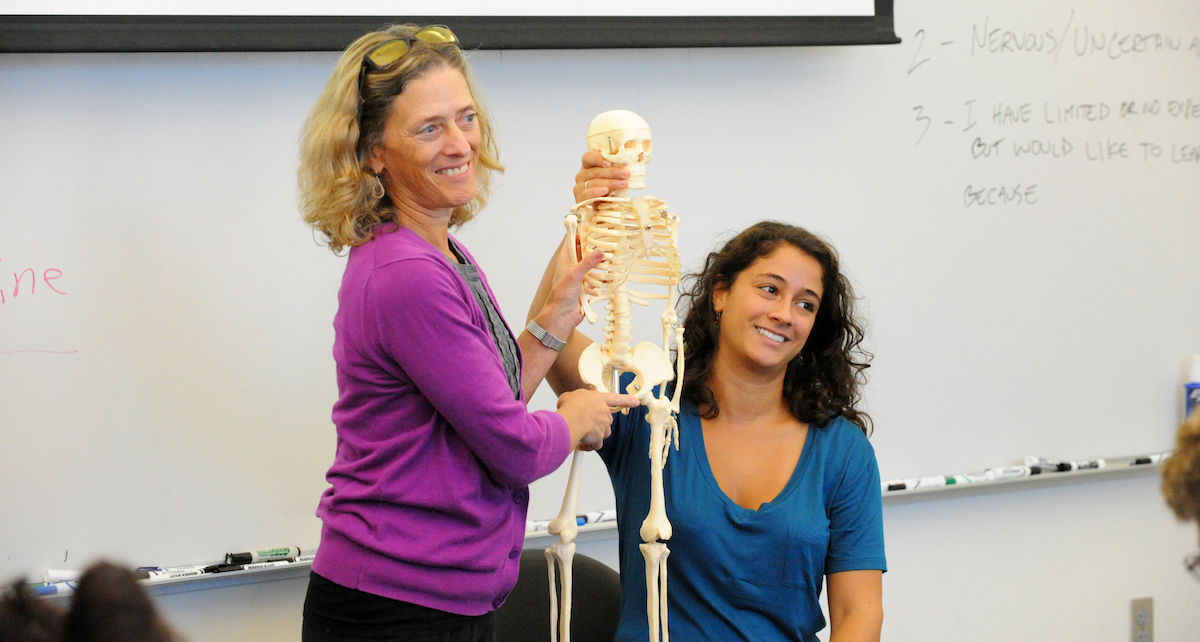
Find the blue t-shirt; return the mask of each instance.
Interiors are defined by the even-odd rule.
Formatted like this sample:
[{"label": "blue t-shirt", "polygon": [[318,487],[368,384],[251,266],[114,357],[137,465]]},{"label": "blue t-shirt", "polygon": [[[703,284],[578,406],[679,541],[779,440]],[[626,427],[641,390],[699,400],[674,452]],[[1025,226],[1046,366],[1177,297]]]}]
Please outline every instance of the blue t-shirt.
[{"label": "blue t-shirt", "polygon": [[[840,417],[821,427],[811,425],[796,469],[777,498],[754,511],[735,504],[719,487],[711,471],[695,406],[684,402],[680,416],[680,451],[671,450],[664,469],[665,508],[674,530],[668,545],[668,619],[671,638],[680,640],[813,641],[826,624],[818,600],[825,574],[864,569],[885,569],[880,479],[873,449],[859,427]],[[650,488],[649,429],[642,406],[614,419],[612,434],[599,452],[609,471],[616,497],[622,589],[622,609],[616,639],[622,642],[641,642],[648,639],[645,570],[639,528],[649,509]]]}]

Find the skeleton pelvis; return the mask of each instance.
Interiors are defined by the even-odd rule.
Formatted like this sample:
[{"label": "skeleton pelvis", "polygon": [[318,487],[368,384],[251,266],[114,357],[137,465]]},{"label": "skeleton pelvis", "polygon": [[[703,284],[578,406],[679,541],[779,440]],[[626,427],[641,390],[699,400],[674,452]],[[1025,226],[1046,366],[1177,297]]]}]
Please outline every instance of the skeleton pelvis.
[{"label": "skeleton pelvis", "polygon": [[642,342],[634,345],[624,363],[616,363],[616,359],[605,355],[600,344],[594,343],[587,347],[579,359],[579,370],[582,380],[598,391],[609,392],[608,386],[604,380],[606,370],[616,369],[623,372],[634,372],[635,378],[627,390],[628,394],[642,398],[651,394],[653,388],[673,378],[674,372],[669,356],[656,344],[649,342]]}]

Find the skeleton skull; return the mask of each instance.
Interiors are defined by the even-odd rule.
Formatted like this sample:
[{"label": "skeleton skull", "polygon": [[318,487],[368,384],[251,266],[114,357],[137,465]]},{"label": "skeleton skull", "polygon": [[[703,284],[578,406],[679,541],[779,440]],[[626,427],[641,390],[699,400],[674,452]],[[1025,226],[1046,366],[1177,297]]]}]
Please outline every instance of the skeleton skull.
[{"label": "skeleton skull", "polygon": [[593,119],[589,127],[586,141],[589,149],[600,152],[605,159],[617,165],[625,166],[630,172],[629,189],[644,189],[646,165],[651,161],[651,133],[648,125],[639,115],[627,110],[613,110],[602,113]]}]

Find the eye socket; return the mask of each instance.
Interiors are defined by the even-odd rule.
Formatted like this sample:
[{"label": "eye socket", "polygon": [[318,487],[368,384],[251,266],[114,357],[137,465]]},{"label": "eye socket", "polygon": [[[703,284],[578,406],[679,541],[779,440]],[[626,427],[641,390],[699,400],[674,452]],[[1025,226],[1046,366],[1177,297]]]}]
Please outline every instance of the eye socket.
[{"label": "eye socket", "polygon": [[635,149],[637,145],[636,141],[632,140],[626,142],[624,146],[626,150],[631,150]]}]

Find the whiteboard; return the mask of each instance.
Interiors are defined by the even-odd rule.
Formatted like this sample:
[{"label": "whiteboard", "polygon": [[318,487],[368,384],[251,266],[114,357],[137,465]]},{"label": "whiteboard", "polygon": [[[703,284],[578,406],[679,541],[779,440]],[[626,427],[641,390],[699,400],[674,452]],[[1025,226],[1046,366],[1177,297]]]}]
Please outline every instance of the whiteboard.
[{"label": "whiteboard", "polygon": [[[1200,350],[1200,300],[1191,295],[1200,267],[1200,90],[1200,16],[1189,3],[921,2],[901,6],[895,18],[901,46],[475,52],[470,59],[498,131],[504,173],[484,214],[458,234],[486,271],[510,325],[519,326],[545,262],[560,237],[588,121],[607,108],[631,108],[651,123],[656,143],[647,188],[681,217],[680,244],[686,270],[734,231],[765,217],[797,223],[832,239],[858,292],[874,360],[864,392],[883,478],[973,471],[1035,455],[1066,459],[1168,450],[1179,415],[1184,360]],[[0,56],[0,516],[0,577],[80,566],[99,555],[142,565],[205,562],[234,550],[318,543],[316,505],[335,446],[329,411],[335,397],[331,325],[342,260],[316,245],[296,212],[295,161],[300,125],[338,55],[320,53],[14,54]],[[590,457],[579,509],[597,510],[614,506],[604,467]],[[545,519],[558,511],[565,470],[534,484],[529,517]],[[639,339],[654,340],[658,310],[639,316]],[[552,409],[554,398],[543,388],[530,405]]]}]

